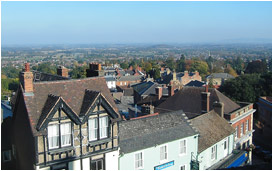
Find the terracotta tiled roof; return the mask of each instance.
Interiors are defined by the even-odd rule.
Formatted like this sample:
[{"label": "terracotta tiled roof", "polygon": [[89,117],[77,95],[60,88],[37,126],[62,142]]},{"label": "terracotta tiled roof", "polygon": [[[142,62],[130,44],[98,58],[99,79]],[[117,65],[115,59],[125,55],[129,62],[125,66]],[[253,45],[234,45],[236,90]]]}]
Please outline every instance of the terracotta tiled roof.
[{"label": "terracotta tiled roof", "polygon": [[195,119],[191,119],[191,122],[194,127],[199,131],[200,135],[198,142],[198,151],[199,153],[205,150],[220,141],[229,136],[235,132],[235,130],[225,119],[221,117],[213,110],[210,112],[194,118]]},{"label": "terracotta tiled roof", "polygon": [[[79,116],[81,112],[85,111],[88,107],[87,103],[85,103],[87,99],[85,98],[91,98],[88,100],[92,101],[93,97],[99,92],[103,95],[116,112],[118,111],[113,99],[107,86],[104,77],[94,77],[90,78],[71,80],[65,80],[42,82],[38,82],[33,84],[34,89],[33,91],[33,95],[28,94],[24,93],[24,98],[27,110],[32,128],[33,133],[37,134],[36,125],[41,115],[46,110],[45,105],[49,104],[53,104],[51,99],[50,101],[47,100],[53,98],[48,98],[50,94],[55,96],[51,97],[57,97],[57,96],[61,97],[74,112]],[[89,90],[95,91],[93,92]]]},{"label": "terracotta tiled roof", "polygon": [[[155,111],[161,113],[170,111],[183,110],[187,115],[194,114],[198,114],[198,115],[202,113],[201,108],[201,92],[205,92],[205,87],[185,87],[181,90],[180,90],[172,96],[158,106]],[[213,102],[217,101],[220,102],[224,103],[224,113],[227,114],[240,108],[240,106],[227,97],[217,90],[215,89],[210,88],[209,90],[210,94],[210,110],[214,109],[213,108]],[[190,116],[187,117],[191,118]]]}]

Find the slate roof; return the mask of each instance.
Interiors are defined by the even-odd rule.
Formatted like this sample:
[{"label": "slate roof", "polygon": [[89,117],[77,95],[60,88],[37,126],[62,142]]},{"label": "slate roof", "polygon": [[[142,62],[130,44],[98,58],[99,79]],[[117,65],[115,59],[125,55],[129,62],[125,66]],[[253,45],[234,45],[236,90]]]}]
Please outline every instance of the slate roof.
[{"label": "slate roof", "polygon": [[120,149],[122,153],[128,153],[140,150],[162,144],[180,139],[198,134],[198,133],[191,125],[191,124],[181,109],[180,111],[168,112],[168,113],[156,115],[144,118],[134,119],[136,120],[123,121],[119,123],[119,143]]},{"label": "slate roof", "polygon": [[[189,118],[199,115],[202,113],[201,108],[201,92],[205,92],[205,87],[185,87],[181,90],[180,90],[172,96],[167,99],[167,100],[156,107],[155,111],[161,113],[172,111],[181,110],[183,110]],[[210,110],[214,109],[213,108],[213,102],[217,101],[219,102],[223,102],[224,104],[224,113],[227,114],[240,108],[240,106],[227,97],[217,90],[215,89],[209,88],[210,96]]]},{"label": "slate roof", "polygon": [[219,78],[226,79],[233,78],[235,77],[227,73],[212,73],[212,74],[207,77],[207,78],[211,78],[211,77],[215,78]]},{"label": "slate roof", "polygon": [[129,75],[131,76],[123,76],[119,77],[117,81],[139,81],[137,80],[141,81],[143,78],[143,76],[139,75],[141,76],[133,76]]},{"label": "slate roof", "polygon": [[116,81],[115,77],[110,76],[106,76],[104,77],[106,81]]},{"label": "slate roof", "polygon": [[[132,85],[133,89],[140,95],[145,95],[156,94],[155,88],[159,86],[159,84],[152,82],[148,81],[150,82],[143,82],[138,84]],[[164,92],[161,93],[166,93],[166,91],[165,89]]]},{"label": "slate roof", "polygon": [[201,87],[205,85],[205,83],[197,80],[193,80],[195,81],[192,81],[185,85],[186,86],[199,87]]},{"label": "slate roof", "polygon": [[220,141],[229,136],[235,132],[235,130],[225,119],[221,117],[213,110],[209,112],[200,116],[191,119],[192,125],[199,131],[200,135],[198,142],[198,151],[199,153],[205,150]]},{"label": "slate roof", "polygon": [[97,92],[100,92],[106,99],[115,111],[116,112],[118,111],[113,99],[107,86],[104,77],[94,77],[90,78],[69,80],[49,81],[43,82],[35,82],[33,85],[33,95],[29,95],[29,93],[24,93],[24,99],[26,107],[29,117],[32,129],[34,136],[37,132],[36,127],[38,120],[43,112],[47,112],[44,110],[47,110],[45,106],[49,106],[49,107],[53,105],[56,99],[53,97],[61,97],[73,111],[73,112],[79,116],[81,112],[87,110],[88,106],[86,102],[86,98],[90,98],[88,103],[89,105],[93,98],[93,96],[95,97]]}]

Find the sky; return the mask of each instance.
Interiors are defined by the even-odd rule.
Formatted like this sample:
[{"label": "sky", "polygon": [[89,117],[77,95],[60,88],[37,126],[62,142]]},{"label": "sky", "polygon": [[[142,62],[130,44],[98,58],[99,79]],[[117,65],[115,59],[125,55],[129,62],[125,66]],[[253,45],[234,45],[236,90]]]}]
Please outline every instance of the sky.
[{"label": "sky", "polygon": [[25,44],[91,44],[112,43],[116,44],[123,43],[196,43],[217,42],[264,41],[271,42],[272,36],[272,1],[266,1],[261,2],[253,1],[219,1],[211,1],[207,2],[203,1],[175,1],[171,2],[153,1],[148,2],[142,1],[137,2],[133,1],[107,2],[83,1],[79,2],[65,1],[53,1],[43,2],[27,1],[23,2],[17,1],[1,1],[1,41],[2,45],[16,44],[20,45]]}]

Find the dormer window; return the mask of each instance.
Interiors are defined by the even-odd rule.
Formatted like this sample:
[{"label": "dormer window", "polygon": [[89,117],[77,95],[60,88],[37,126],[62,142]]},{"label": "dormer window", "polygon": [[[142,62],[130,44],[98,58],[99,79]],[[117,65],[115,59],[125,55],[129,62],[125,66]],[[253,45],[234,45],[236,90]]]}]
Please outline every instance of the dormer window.
[{"label": "dormer window", "polygon": [[71,123],[61,123],[59,124],[53,124],[48,126],[48,145],[49,149],[61,148],[62,147],[71,146],[72,139],[71,128]]},{"label": "dormer window", "polygon": [[108,129],[109,125],[108,116],[104,116],[102,117],[95,118],[91,118],[88,120],[89,134],[89,141],[94,141],[100,139],[107,138],[108,136]]}]

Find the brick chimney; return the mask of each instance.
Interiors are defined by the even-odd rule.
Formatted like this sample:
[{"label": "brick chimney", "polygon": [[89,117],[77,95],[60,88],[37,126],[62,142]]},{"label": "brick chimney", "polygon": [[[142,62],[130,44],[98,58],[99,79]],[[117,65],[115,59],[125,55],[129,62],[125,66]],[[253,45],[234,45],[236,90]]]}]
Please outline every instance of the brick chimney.
[{"label": "brick chimney", "polygon": [[209,112],[210,108],[209,110],[210,102],[210,97],[209,99],[210,95],[210,92],[208,90],[208,85],[206,82],[205,92],[201,92],[201,109],[202,113],[206,113]]},{"label": "brick chimney", "polygon": [[160,100],[162,96],[162,92],[163,90],[162,89],[164,88],[160,87],[156,87],[155,89],[157,97],[158,97],[158,100]]},{"label": "brick chimney", "polygon": [[213,103],[213,107],[214,111],[222,117],[224,118],[224,103],[221,102],[217,102],[217,101]]},{"label": "brick chimney", "polygon": [[25,63],[25,67],[21,73],[20,71],[19,79],[21,84],[23,88],[25,93],[29,92],[33,92],[33,74],[30,70],[30,65],[29,63]]},{"label": "brick chimney", "polygon": [[170,97],[174,95],[174,89],[173,85],[169,85],[168,88],[168,96]]},{"label": "brick chimney", "polygon": [[59,66],[57,69],[57,75],[64,77],[69,77],[68,74],[68,69],[63,66]]},{"label": "brick chimney", "polygon": [[89,65],[89,69],[86,69],[86,75],[87,77],[91,77],[104,76],[104,72],[101,68],[101,64],[97,63],[90,63]]}]

